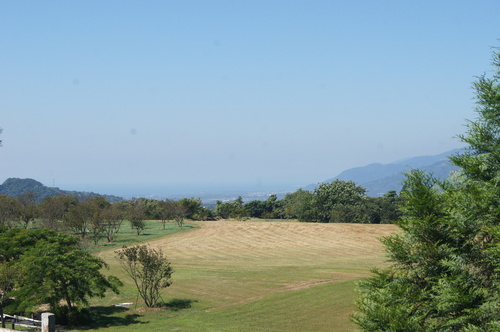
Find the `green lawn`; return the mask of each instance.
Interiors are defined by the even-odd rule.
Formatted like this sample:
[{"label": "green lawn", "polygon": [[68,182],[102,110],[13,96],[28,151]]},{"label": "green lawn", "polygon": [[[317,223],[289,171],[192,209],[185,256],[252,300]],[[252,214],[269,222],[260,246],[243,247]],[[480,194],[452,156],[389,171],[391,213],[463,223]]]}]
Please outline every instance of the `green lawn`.
[{"label": "green lawn", "polygon": [[[382,247],[377,238],[396,231],[395,225],[313,224],[282,222],[249,222],[226,221],[194,223],[190,228],[178,229],[175,225],[163,232],[160,222],[149,222],[144,236],[123,234],[123,240],[113,246],[103,246],[98,254],[110,265],[109,273],[119,276],[125,284],[119,295],[109,294],[106,298],[93,301],[92,306],[95,318],[90,325],[79,329],[106,331],[134,331],[139,329],[150,331],[354,331],[356,327],[350,320],[356,296],[354,290],[356,281],[366,276],[371,267],[384,264]],[[174,284],[164,292],[165,307],[149,309],[144,307],[133,285],[123,274],[113,252],[122,245],[140,241],[147,240],[154,247],[161,247],[172,262]],[[112,305],[124,302],[134,302],[132,306],[124,308]]]},{"label": "green lawn", "polygon": [[115,236],[115,240],[111,243],[104,240],[100,241],[97,247],[89,243],[89,250],[95,253],[97,253],[108,250],[116,250],[126,245],[128,246],[136,244],[143,243],[167,236],[178,232],[187,231],[198,226],[194,225],[186,224],[182,227],[178,227],[176,223],[172,222],[167,222],[164,229],[162,221],[148,220],[145,223],[145,228],[138,237],[136,230],[131,228],[128,221],[124,221],[119,231]]}]

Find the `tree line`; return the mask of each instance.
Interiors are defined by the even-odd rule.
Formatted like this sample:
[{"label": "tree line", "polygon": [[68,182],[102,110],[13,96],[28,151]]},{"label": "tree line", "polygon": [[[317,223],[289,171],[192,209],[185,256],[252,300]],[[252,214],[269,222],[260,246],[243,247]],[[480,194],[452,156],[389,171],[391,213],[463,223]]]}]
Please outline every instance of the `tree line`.
[{"label": "tree line", "polygon": [[335,180],[329,183],[321,183],[312,192],[300,189],[292,193],[288,193],[283,199],[278,200],[276,195],[272,195],[265,201],[256,200],[244,203],[241,197],[231,202],[225,202],[217,201],[217,205],[214,210],[214,215],[223,218],[229,218],[244,219],[248,217],[268,219],[296,219],[302,222],[369,223],[392,223],[401,216],[398,208],[401,198],[395,191],[390,191],[382,197],[370,197],[365,195],[366,189],[357,185],[352,181]]},{"label": "tree line", "polygon": [[394,190],[381,197],[369,197],[365,195],[365,189],[351,181],[334,180],[330,183],[322,183],[312,192],[300,189],[292,193],[288,193],[283,199],[278,200],[276,195],[272,195],[265,201],[254,200],[244,204],[242,197],[230,202],[218,201],[214,209],[205,208],[199,198],[182,198],[178,200],[158,200],[141,198],[132,200],[110,203],[105,197],[98,195],[82,200],[70,195],[65,195],[46,197],[38,203],[36,195],[31,192],[15,197],[0,194],[0,226],[9,228],[18,227],[29,228],[35,221],[39,227],[59,231],[64,231],[78,236],[83,239],[90,239],[96,244],[104,238],[111,243],[126,219],[139,236],[145,227],[144,220],[160,220],[165,228],[166,221],[174,221],[182,228],[186,219],[195,220],[224,219],[232,218],[242,220],[246,218],[281,219],[297,219],[304,222],[343,222],[366,223],[392,223],[401,216],[398,207],[401,199]]},{"label": "tree line", "polygon": [[20,227],[26,229],[33,227],[42,228],[69,233],[78,236],[84,240],[92,240],[96,246],[103,239],[112,242],[125,221],[140,235],[145,227],[145,220],[161,220],[165,229],[167,220],[174,221],[182,228],[185,219],[199,220],[208,218],[211,214],[210,210],[203,207],[201,200],[193,198],[183,198],[177,201],[169,200],[161,201],[141,198],[128,201],[122,201],[111,203],[103,196],[97,195],[81,200],[74,196],[66,195],[46,197],[38,205],[35,193],[29,192],[17,197],[12,197],[5,195],[0,195],[0,227],[9,228]]}]

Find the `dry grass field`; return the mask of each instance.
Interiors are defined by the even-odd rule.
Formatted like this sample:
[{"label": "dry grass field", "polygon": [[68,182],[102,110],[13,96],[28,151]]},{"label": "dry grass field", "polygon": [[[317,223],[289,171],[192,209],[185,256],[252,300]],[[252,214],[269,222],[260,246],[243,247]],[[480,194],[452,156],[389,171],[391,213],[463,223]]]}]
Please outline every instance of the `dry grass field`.
[{"label": "dry grass field", "polygon": [[[167,310],[146,310],[140,306],[128,309],[128,314],[142,314],[135,323],[148,321],[147,325],[141,326],[143,330],[216,331],[340,331],[356,329],[348,317],[354,309],[353,303],[355,298],[354,287],[355,281],[368,275],[371,267],[383,265],[385,260],[382,246],[378,238],[395,232],[398,228],[393,225],[339,224],[318,224],[291,222],[238,221],[209,221],[196,223],[196,228],[186,232],[182,232],[148,242],[152,247],[161,248],[168,257],[175,269],[173,285],[166,290],[164,299],[167,303],[174,298],[192,304],[191,308],[177,311]],[[135,291],[127,278],[120,276],[128,284],[121,295],[108,299],[108,303],[136,301]],[[100,254],[110,265],[114,274],[120,273],[113,251],[106,251]],[[120,330],[134,330],[137,326],[121,326]]]}]

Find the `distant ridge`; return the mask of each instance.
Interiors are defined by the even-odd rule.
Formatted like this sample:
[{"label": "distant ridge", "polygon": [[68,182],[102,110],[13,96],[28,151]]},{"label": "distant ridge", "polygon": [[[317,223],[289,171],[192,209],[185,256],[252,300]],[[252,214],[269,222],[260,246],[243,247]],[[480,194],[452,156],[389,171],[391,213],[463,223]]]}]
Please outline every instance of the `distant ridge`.
[{"label": "distant ridge", "polygon": [[[69,195],[74,196],[81,200],[97,195],[96,193],[88,192],[70,191],[62,190],[56,187],[48,187],[33,179],[8,178],[0,187],[0,194],[15,197],[31,192],[35,193],[37,201],[38,203],[45,198],[48,197],[64,195]],[[116,202],[124,199],[121,197],[110,195],[100,195],[105,197],[110,202]]]},{"label": "distant ridge", "polygon": [[[361,167],[357,167],[345,170],[336,177],[322,181],[328,183],[336,179],[347,181],[351,180],[367,189],[367,196],[379,197],[391,190],[401,191],[402,186],[402,182],[404,178],[404,173],[412,169],[420,169],[433,174],[436,178],[444,179],[448,177],[452,171],[457,171],[459,167],[453,166],[449,160],[449,156],[456,154],[462,149],[456,149],[436,155],[430,156],[419,156],[406,159],[387,164],[374,163]],[[313,190],[317,185],[311,184],[303,189]]]}]

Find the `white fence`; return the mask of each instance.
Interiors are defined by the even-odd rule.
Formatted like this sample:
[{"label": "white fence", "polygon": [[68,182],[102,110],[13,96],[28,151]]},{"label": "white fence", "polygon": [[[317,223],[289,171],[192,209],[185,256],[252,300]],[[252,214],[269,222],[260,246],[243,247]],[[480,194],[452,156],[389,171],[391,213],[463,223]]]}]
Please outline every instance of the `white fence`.
[{"label": "white fence", "polygon": [[4,314],[5,322],[6,326],[11,326],[12,330],[8,329],[0,328],[0,332],[7,331],[12,331],[17,325],[17,327],[33,329],[39,329],[43,332],[55,332],[55,315],[51,313],[42,313],[41,320],[37,320],[25,317],[15,315],[11,316],[11,315]]}]

